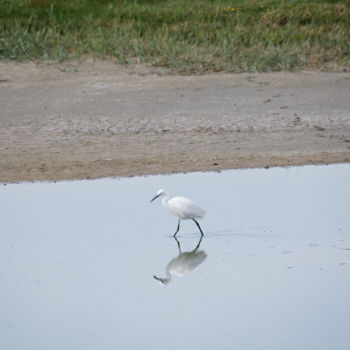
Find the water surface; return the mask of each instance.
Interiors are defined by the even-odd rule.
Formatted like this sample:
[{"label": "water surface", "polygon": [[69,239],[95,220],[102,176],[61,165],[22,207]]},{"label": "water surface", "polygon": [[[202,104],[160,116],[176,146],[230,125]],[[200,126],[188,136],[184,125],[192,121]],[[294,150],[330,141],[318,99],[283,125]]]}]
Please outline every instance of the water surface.
[{"label": "water surface", "polygon": [[[350,348],[350,165],[283,168],[226,171],[218,173],[202,173],[54,183],[17,184],[0,186],[0,348],[8,350],[27,349],[180,349],[252,349],[345,350]],[[205,235],[201,243],[199,231],[193,222],[183,220],[177,242],[172,236],[176,229],[177,219],[164,211],[159,201],[148,203],[160,187],[175,195],[186,195],[206,209],[207,215],[200,223]]]}]

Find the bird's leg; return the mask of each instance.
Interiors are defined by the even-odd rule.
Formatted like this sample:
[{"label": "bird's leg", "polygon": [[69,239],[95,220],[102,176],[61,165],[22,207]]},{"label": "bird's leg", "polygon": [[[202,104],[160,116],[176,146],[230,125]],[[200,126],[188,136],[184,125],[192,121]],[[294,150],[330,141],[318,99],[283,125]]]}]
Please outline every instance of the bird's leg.
[{"label": "bird's leg", "polygon": [[180,242],[178,240],[174,235],[174,238],[177,243],[180,255],[182,253],[181,250]]},{"label": "bird's leg", "polygon": [[200,231],[202,236],[204,235],[201,228],[199,224],[196,220],[192,218],[192,219],[196,224],[198,227]]},{"label": "bird's leg", "polygon": [[175,238],[177,233],[178,233],[180,226],[180,220],[179,218],[177,229],[174,235]]},{"label": "bird's leg", "polygon": [[200,246],[203,236],[203,234],[202,234],[198,243],[194,250],[191,252],[193,253],[197,251]]}]

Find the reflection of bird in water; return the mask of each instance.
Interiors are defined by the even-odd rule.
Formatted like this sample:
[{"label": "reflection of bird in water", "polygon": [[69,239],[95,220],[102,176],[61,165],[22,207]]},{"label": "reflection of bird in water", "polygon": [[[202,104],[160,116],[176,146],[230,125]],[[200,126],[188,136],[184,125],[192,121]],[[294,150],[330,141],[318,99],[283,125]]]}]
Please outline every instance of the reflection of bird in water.
[{"label": "reflection of bird in water", "polygon": [[192,201],[184,197],[176,197],[170,198],[169,194],[163,189],[160,189],[155,197],[151,201],[151,202],[160,196],[163,196],[162,203],[163,207],[171,214],[179,218],[177,229],[173,237],[175,237],[180,227],[180,220],[182,219],[186,220],[191,219],[195,222],[200,231],[203,237],[203,233],[199,224],[195,219],[203,218],[205,214],[205,211]]},{"label": "reflection of bird in water", "polygon": [[175,237],[178,247],[179,251],[179,255],[171,260],[168,264],[165,269],[166,277],[164,278],[160,278],[156,276],[152,276],[163,284],[167,284],[170,282],[173,275],[180,276],[184,275],[184,274],[193,270],[198,266],[205,260],[207,256],[204,251],[198,251],[202,240],[202,235],[195,249],[189,252],[181,253],[181,247],[179,242]]}]

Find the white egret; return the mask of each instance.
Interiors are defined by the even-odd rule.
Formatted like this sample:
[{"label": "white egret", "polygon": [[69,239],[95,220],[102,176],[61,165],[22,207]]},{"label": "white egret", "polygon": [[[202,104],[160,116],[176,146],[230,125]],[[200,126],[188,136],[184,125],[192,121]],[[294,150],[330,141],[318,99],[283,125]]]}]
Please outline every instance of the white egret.
[{"label": "white egret", "polygon": [[175,237],[180,227],[180,223],[181,219],[184,220],[191,219],[195,222],[198,227],[200,231],[202,236],[203,236],[202,230],[199,224],[195,219],[203,218],[205,214],[205,211],[192,201],[184,197],[175,197],[171,198],[167,192],[163,189],[160,189],[155,197],[151,201],[152,203],[155,199],[159,197],[163,197],[162,202],[163,207],[171,214],[179,218],[178,225],[174,237]]},{"label": "white egret", "polygon": [[178,256],[172,259],[166,266],[165,271],[166,277],[161,278],[154,275],[153,277],[160,282],[165,285],[169,283],[173,276],[182,276],[187,273],[193,270],[198,266],[206,259],[207,255],[203,250],[199,251],[199,249],[203,236],[201,236],[199,241],[195,249],[189,252],[182,252],[181,249],[180,242],[175,238],[178,246],[179,252]]}]

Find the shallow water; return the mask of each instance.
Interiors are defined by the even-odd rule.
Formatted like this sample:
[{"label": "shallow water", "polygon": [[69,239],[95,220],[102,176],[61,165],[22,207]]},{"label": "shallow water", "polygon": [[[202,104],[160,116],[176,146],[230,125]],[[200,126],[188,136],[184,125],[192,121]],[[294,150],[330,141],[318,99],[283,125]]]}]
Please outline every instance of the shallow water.
[{"label": "shallow water", "polygon": [[[219,173],[202,173],[55,183],[16,184],[0,186],[0,349],[180,349],[267,349],[344,350],[350,347],[350,164],[339,165],[226,171]],[[197,202],[207,211],[207,216],[200,222],[205,235],[198,249],[200,234],[193,222],[183,221],[176,242],[172,236],[178,221],[163,210],[159,201],[148,203],[160,187],[176,195],[185,195]]]}]

